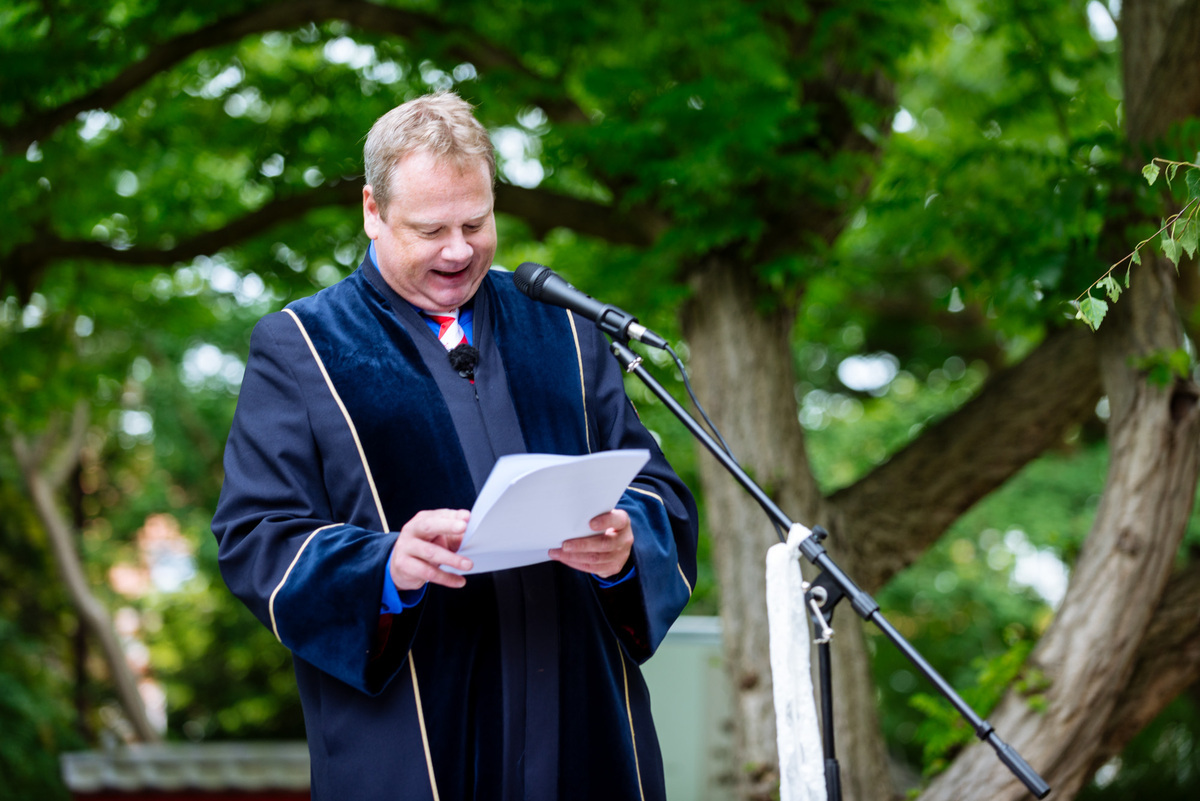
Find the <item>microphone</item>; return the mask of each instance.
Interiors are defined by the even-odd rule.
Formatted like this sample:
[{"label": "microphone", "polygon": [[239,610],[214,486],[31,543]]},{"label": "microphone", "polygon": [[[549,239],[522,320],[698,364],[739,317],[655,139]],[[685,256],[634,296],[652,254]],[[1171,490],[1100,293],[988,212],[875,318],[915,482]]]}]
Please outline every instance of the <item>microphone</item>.
[{"label": "microphone", "polygon": [[452,368],[458,372],[461,377],[474,381],[474,370],[479,360],[479,351],[474,347],[464,342],[447,353]]},{"label": "microphone", "polygon": [[666,340],[637,322],[637,318],[614,306],[603,304],[573,286],[549,268],[532,262],[525,262],[518,267],[514,276],[514,284],[523,293],[534,300],[568,309],[592,321],[605,333],[622,342],[632,339],[654,348],[665,349],[669,346]]}]

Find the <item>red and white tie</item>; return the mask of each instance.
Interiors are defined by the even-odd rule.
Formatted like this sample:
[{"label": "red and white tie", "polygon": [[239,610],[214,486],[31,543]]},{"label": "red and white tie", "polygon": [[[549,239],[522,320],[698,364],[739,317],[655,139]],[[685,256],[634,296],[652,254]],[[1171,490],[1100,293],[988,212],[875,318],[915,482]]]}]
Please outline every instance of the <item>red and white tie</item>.
[{"label": "red and white tie", "polygon": [[459,310],[455,310],[450,314],[427,314],[430,318],[439,324],[438,338],[448,352],[459,345],[467,343],[467,338],[458,320]]}]

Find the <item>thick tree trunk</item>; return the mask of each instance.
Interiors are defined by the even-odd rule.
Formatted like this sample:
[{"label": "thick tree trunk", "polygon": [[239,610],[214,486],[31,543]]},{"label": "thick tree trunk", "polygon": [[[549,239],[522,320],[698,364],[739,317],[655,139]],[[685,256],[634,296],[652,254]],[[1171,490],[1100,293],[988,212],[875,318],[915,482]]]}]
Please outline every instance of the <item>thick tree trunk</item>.
[{"label": "thick tree trunk", "polygon": [[1139,732],[1182,692],[1200,682],[1200,563],[1193,562],[1186,571],[1172,577],[1163,594],[1163,601],[1153,613],[1133,674],[1109,719],[1102,745],[1093,758],[1092,769],[1098,769],[1104,762],[1120,753],[1131,738]]},{"label": "thick tree trunk", "polygon": [[1196,65],[1195,45],[1200,39],[1200,0],[1125,0],[1121,12],[1121,39],[1124,51],[1123,64],[1128,136],[1135,143],[1147,142],[1165,134],[1170,126],[1200,112],[1200,70]]},{"label": "thick tree trunk", "polygon": [[[794,382],[790,335],[793,310],[778,307],[764,314],[752,280],[727,261],[712,259],[697,275],[694,296],[684,314],[684,329],[691,351],[691,364],[698,393],[745,470],[792,518],[815,526],[821,498],[808,466],[792,388]],[[713,522],[714,558],[721,587],[726,663],[735,696],[735,745],[738,765],[745,770],[739,778],[739,795],[745,799],[769,798],[777,783],[777,759],[764,592],[765,553],[778,538],[765,514],[714,460],[702,455],[701,470],[708,519]],[[880,799],[879,788],[887,784],[886,767],[862,638],[853,625],[838,628],[838,753],[856,767],[845,789],[846,801]]]},{"label": "thick tree trunk", "polygon": [[[1110,720],[1133,674],[1140,647],[1168,579],[1192,506],[1200,461],[1200,412],[1196,387],[1182,380],[1167,388],[1150,385],[1131,365],[1132,360],[1158,349],[1175,349],[1183,343],[1174,305],[1174,272],[1165,260],[1147,259],[1101,332],[1102,371],[1112,410],[1109,426],[1110,470],[1093,528],[1077,562],[1068,592],[1055,620],[1030,659],[1028,669],[1042,672],[1049,680],[1045,713],[1037,711],[1026,698],[1010,692],[992,717],[993,726],[1054,786],[1058,798],[1071,798],[1090,777]],[[1000,800],[1026,798],[1026,793],[986,746],[974,745],[922,795],[923,801]]]}]

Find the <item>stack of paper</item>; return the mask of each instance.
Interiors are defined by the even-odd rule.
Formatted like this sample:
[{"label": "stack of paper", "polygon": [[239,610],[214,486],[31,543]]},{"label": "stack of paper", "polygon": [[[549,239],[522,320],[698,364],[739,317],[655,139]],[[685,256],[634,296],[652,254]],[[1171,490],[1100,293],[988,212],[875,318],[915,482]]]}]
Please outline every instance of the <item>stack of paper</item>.
[{"label": "stack of paper", "polygon": [[637,473],[650,459],[646,449],[626,449],[579,456],[544,454],[520,454],[501,457],[494,466],[474,505],[459,553],[473,560],[474,566],[470,572],[444,567],[449,572],[475,574],[549,561],[548,550],[559,547],[567,539],[593,535],[588,522],[595,516],[612,510]]}]

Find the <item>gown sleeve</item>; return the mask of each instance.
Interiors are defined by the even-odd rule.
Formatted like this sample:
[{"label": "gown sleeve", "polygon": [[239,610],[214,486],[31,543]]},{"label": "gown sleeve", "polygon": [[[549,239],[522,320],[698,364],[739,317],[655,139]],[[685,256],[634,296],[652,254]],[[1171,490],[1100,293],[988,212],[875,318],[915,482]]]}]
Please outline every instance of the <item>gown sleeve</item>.
[{"label": "gown sleeve", "polygon": [[212,528],[218,543],[219,566],[229,588],[294,655],[361,691],[378,694],[400,666],[392,662],[386,675],[379,675],[379,663],[370,658],[379,631],[382,582],[396,534],[336,519],[323,481],[327,470],[349,469],[345,454],[322,453],[314,436],[313,423],[331,410],[316,406],[328,396],[304,389],[295,367],[312,361],[297,328],[282,312],[262,318],[252,334],[247,365],[224,457],[225,477]]},{"label": "gown sleeve", "polygon": [[646,448],[652,457],[620,499],[617,507],[629,513],[634,539],[632,555],[633,573],[628,580],[596,589],[606,616],[630,657],[640,663],[651,656],[689,600],[695,583],[698,518],[696,505],[690,492],[673,470],[649,431],[644,427],[625,391],[620,366],[608,350],[608,340],[593,326],[585,324],[580,327],[589,346],[595,378],[594,393],[601,449]]}]

